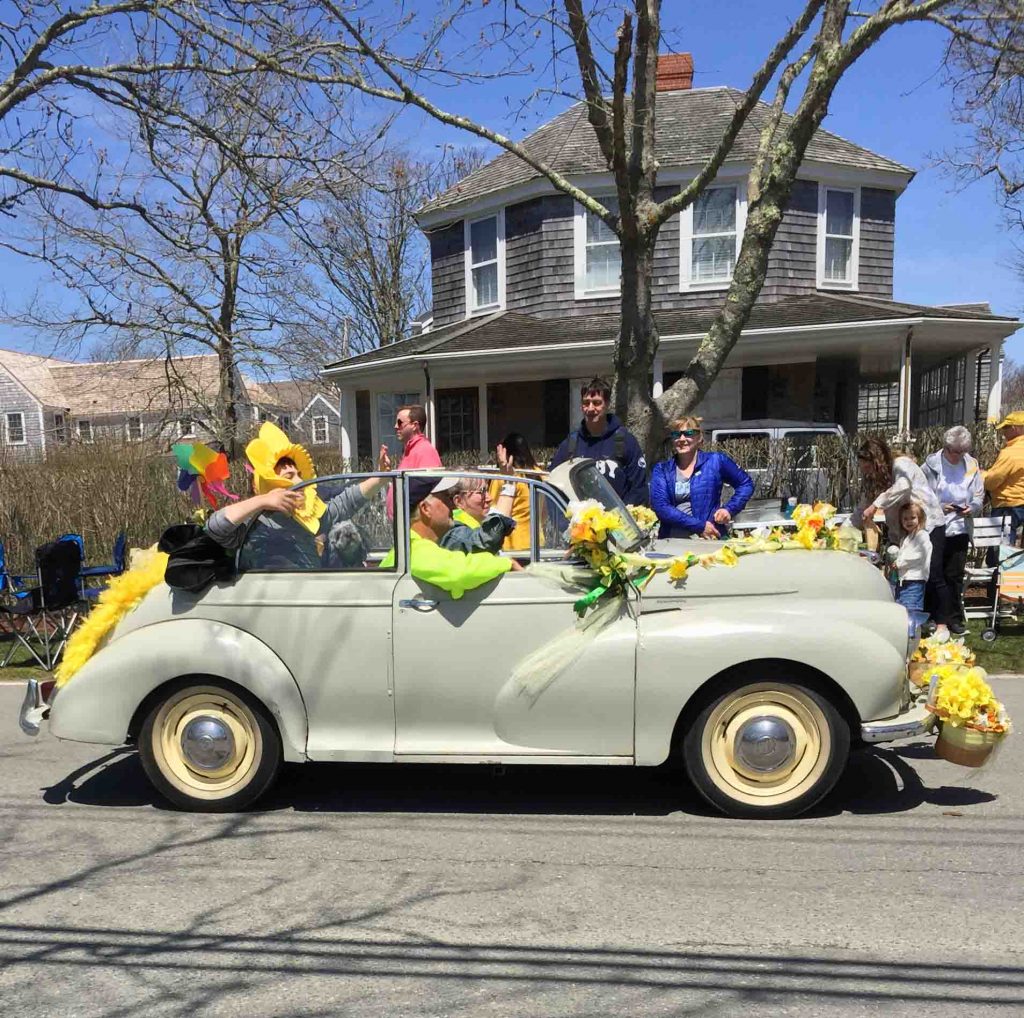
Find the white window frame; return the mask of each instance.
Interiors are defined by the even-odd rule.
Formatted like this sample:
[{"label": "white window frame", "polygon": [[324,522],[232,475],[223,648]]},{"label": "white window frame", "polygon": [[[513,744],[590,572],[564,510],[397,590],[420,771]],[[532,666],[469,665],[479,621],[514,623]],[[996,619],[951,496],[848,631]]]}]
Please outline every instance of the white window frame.
[{"label": "white window frame", "polygon": [[[614,297],[620,295],[620,285],[602,288],[590,288],[586,286],[587,216],[591,213],[582,205],[576,202],[574,218],[574,287],[576,300],[584,300]],[[595,195],[596,199],[604,203],[618,199],[613,193],[604,195]]]},{"label": "white window frame", "polygon": [[[25,417],[25,413],[21,411],[10,411],[5,413],[4,419],[5,429],[5,444],[9,446],[23,446],[28,444]],[[20,423],[21,439],[18,441],[12,441],[11,436],[11,419],[15,417],[20,418]]]},{"label": "white window frame", "polygon": [[[466,318],[504,310],[506,303],[505,229],[505,209],[501,208],[495,212],[486,215],[464,220],[464,263]],[[474,263],[472,259],[471,225],[491,219],[496,219],[496,256],[498,291],[498,302],[477,307],[472,304],[474,294],[472,276],[473,268],[492,264],[491,261]]]},{"label": "white window frame", "polygon": [[[330,441],[330,434],[329,419],[327,415],[316,415],[311,418],[311,442],[314,446],[319,445],[327,445]],[[318,440],[317,431],[319,423],[323,425],[324,432],[322,441]]]},{"label": "white window frame", "polygon": [[[75,422],[76,435],[78,439],[85,444],[92,444],[94,441],[94,432],[91,419],[80,419]],[[83,425],[85,425],[88,431],[88,437],[83,432]]]},{"label": "white window frame", "polygon": [[[732,277],[724,280],[693,280],[693,203],[680,213],[680,291],[687,292],[720,291],[728,289],[732,282]],[[727,188],[736,188],[736,212],[735,216],[736,238],[734,261],[738,260],[747,216],[747,192],[745,182],[741,180],[716,179],[714,183],[708,186],[703,193],[713,190]]]},{"label": "white window frame", "polygon": [[67,444],[68,438],[68,418],[66,414],[61,412],[55,412],[53,416],[53,430],[55,443],[60,444]]},{"label": "white window frame", "polygon": [[[144,427],[141,415],[128,415],[125,419],[125,430],[126,440],[130,442],[135,442],[142,441],[144,436]],[[138,436],[132,435],[132,421],[138,422]]]},{"label": "white window frame", "polygon": [[[816,284],[818,289],[859,290],[859,261],[861,198],[861,187],[857,186],[841,187],[820,183],[818,201],[818,229],[816,259]],[[853,195],[853,228],[850,264],[850,279],[844,280],[825,280],[825,269],[827,202],[827,195],[829,191],[845,192]]]}]

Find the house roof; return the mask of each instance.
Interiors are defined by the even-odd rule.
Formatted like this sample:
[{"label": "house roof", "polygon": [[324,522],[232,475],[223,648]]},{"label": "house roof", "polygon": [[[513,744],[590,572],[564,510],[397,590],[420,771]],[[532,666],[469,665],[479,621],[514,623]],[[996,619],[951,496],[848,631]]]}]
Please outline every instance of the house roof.
[{"label": "house roof", "polygon": [[81,363],[67,363],[49,369],[64,397],[64,404],[74,416],[100,415],[165,410],[179,403],[181,409],[195,406],[197,401],[215,399],[219,385],[219,371],[217,358],[214,354],[174,357],[170,360],[150,358]]},{"label": "house roof", "polygon": [[[544,319],[513,312],[501,312],[461,322],[335,363],[323,369],[383,364],[403,357],[507,350],[615,340],[620,319],[616,313]],[[856,295],[817,292],[756,305],[744,329],[745,332],[816,325],[838,325],[924,318],[953,321],[987,321],[1017,324],[1014,318],[955,308],[919,305]],[[662,337],[704,334],[721,307],[721,302],[701,308],[663,311],[655,315]]]},{"label": "house roof", "polygon": [[[721,139],[725,126],[745,94],[728,86],[658,93],[655,155],[662,169],[699,163],[709,157]],[[585,103],[577,103],[528,136],[522,143],[531,155],[564,175],[607,171],[607,166],[587,117]],[[539,177],[538,173],[514,154],[504,152],[419,208],[418,216],[447,209]],[[910,179],[914,170],[828,131],[819,128],[807,148],[806,160],[901,174]],[[755,156],[761,129],[770,110],[766,103],[758,103],[741,130],[725,163],[748,162]]]},{"label": "house roof", "polygon": [[9,350],[0,350],[0,365],[40,402],[44,406],[62,407],[67,404],[57,382],[52,375],[51,368],[70,364],[72,362]]}]

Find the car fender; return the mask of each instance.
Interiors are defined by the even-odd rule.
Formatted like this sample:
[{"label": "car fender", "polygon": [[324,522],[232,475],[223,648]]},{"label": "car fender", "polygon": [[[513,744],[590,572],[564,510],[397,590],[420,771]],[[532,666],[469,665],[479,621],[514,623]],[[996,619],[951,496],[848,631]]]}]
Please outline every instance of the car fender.
[{"label": "car fender", "polygon": [[306,760],[307,714],[298,686],[284,662],[265,644],[244,630],[215,621],[199,619],[177,619],[153,624],[119,637],[95,654],[56,694],[50,713],[49,729],[59,739],[119,746],[127,740],[132,719],[145,698],[165,682],[189,675],[221,677],[247,690],[265,706],[277,723],[286,761]]},{"label": "car fender", "polygon": [[641,616],[638,648],[635,741],[637,765],[658,765],[669,757],[676,722],[689,700],[707,681],[731,669],[759,660],[786,660],[815,669],[835,682],[846,694],[862,721],[897,715],[905,680],[906,652],[898,647],[898,638],[887,639],[878,631],[893,628],[892,604],[851,613],[851,601],[843,605],[844,617],[817,602],[812,615],[806,602],[801,612],[795,604],[769,611],[764,603],[745,605],[719,603],[686,611],[676,610]]}]

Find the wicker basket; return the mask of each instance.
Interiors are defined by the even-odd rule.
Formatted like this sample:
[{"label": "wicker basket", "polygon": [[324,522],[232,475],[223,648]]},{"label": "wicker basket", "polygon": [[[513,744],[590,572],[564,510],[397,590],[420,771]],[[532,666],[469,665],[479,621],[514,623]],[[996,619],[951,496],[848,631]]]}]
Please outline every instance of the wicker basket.
[{"label": "wicker basket", "polygon": [[942,726],[935,748],[937,756],[955,764],[968,767],[980,767],[987,760],[993,749],[1003,737],[1003,733],[986,732],[960,727],[953,727],[947,723]]}]

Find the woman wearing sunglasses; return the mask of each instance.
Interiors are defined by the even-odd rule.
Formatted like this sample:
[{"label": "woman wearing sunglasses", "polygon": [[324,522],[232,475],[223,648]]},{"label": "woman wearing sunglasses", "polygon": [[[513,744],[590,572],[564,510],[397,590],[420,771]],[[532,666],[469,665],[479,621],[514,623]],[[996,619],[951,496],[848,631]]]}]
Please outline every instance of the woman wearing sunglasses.
[{"label": "woman wearing sunglasses", "polygon": [[[727,455],[720,452],[705,452],[700,448],[703,438],[700,418],[688,416],[674,422],[669,433],[674,453],[672,457],[656,464],[652,471],[650,486],[651,505],[660,520],[659,537],[699,537],[717,540],[727,531],[733,517],[741,511],[753,493],[754,484],[750,476]],[[735,491],[724,507],[721,503],[723,485],[727,482]]]}]

